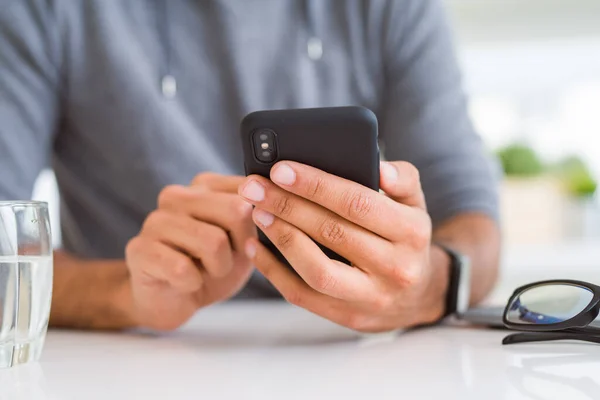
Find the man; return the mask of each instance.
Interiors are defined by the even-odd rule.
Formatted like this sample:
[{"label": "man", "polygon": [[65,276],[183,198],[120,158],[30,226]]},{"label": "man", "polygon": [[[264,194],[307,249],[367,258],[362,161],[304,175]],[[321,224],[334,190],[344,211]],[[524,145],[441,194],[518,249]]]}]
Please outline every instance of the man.
[{"label": "man", "polygon": [[[470,256],[473,264],[471,302],[480,301],[492,287],[498,266],[499,239],[494,174],[468,119],[460,77],[441,6],[437,0],[292,1],[270,0],[132,0],[117,2],[98,0],[5,0],[0,13],[0,198],[29,198],[35,178],[50,159],[61,193],[63,248],[55,252],[55,275],[51,325],[68,327],[114,329],[142,326],[166,331],[180,326],[199,309],[227,299],[276,295],[333,321],[360,331],[383,331],[435,322],[445,314],[452,257],[437,242]],[[261,109],[364,105],[377,113],[383,154],[391,163],[382,163],[381,194],[297,163],[281,162],[272,170],[272,181],[255,177],[244,178],[238,123],[247,112]],[[297,271],[297,276],[276,261],[256,240],[256,225],[275,242]],[[333,263],[308,238],[313,237],[352,261],[355,268]]]}]

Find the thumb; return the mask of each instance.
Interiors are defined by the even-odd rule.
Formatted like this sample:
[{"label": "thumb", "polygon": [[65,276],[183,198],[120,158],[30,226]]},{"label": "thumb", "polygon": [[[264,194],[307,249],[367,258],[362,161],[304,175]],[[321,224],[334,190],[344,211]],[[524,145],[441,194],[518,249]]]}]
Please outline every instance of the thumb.
[{"label": "thumb", "polygon": [[398,202],[408,206],[426,209],[425,198],[422,189],[418,170],[411,163],[400,161],[393,162],[380,162],[380,188],[391,198]]}]

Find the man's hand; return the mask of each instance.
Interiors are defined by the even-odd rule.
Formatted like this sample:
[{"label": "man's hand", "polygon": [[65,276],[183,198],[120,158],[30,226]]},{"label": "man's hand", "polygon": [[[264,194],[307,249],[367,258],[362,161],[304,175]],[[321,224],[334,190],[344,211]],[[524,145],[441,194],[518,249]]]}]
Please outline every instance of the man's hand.
[{"label": "man's hand", "polygon": [[240,290],[250,277],[253,266],[243,251],[245,243],[251,238],[256,236],[256,229],[251,217],[252,207],[237,194],[238,187],[245,178],[207,174],[200,174],[189,187],[169,186],[162,191],[158,200],[158,208],[148,216],[139,234],[129,242],[126,251],[126,260],[130,273],[134,312],[134,318],[140,326],[163,330],[175,329],[188,320],[199,308],[230,298]]},{"label": "man's hand", "polygon": [[[435,321],[443,314],[448,276],[449,261],[444,253],[431,245],[432,229],[417,171],[411,164],[400,162],[381,164],[381,187],[387,196],[355,183],[302,164],[287,161],[278,163],[271,171],[272,182],[259,176],[250,176],[240,189],[240,193],[247,201],[256,206],[252,216],[258,226],[277,247],[297,272],[298,276],[277,261],[275,257],[255,239],[247,240],[246,251],[256,266],[274,285],[289,302],[298,305],[337,323],[361,331],[370,332],[391,330]],[[354,268],[330,259],[321,251],[311,238],[351,261]]]}]

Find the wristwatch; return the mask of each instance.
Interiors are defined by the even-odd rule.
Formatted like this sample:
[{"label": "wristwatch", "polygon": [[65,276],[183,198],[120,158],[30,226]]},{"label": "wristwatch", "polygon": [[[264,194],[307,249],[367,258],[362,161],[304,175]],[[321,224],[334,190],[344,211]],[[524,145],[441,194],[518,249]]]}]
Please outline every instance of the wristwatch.
[{"label": "wristwatch", "polygon": [[433,243],[446,252],[450,259],[450,267],[449,282],[446,300],[446,306],[444,318],[453,315],[460,318],[469,307],[471,276],[471,266],[469,257],[443,244],[437,243]]}]

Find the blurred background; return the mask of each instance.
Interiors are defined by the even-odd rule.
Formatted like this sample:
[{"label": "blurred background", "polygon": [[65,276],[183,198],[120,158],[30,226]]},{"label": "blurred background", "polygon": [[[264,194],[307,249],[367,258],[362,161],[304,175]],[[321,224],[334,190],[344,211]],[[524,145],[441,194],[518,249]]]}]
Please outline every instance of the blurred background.
[{"label": "blurred background", "polygon": [[[473,120],[491,153],[498,157],[506,175],[501,185],[503,226],[505,241],[502,275],[517,284],[541,277],[594,279],[600,263],[600,209],[596,187],[600,171],[600,0],[445,0],[455,30],[457,46],[465,77],[465,85],[471,100],[470,108]],[[36,185],[35,198],[50,201],[56,243],[60,242],[58,225],[58,197],[51,172],[44,172]]]},{"label": "blurred background", "polygon": [[513,280],[515,284],[529,281],[532,276],[554,278],[569,277],[598,281],[596,275],[600,268],[600,209],[597,191],[597,179],[600,174],[600,0],[446,0],[455,30],[467,90],[471,100],[470,110],[474,122],[489,148],[501,161],[505,174],[501,187],[503,224],[505,245],[502,274],[505,280]]}]

